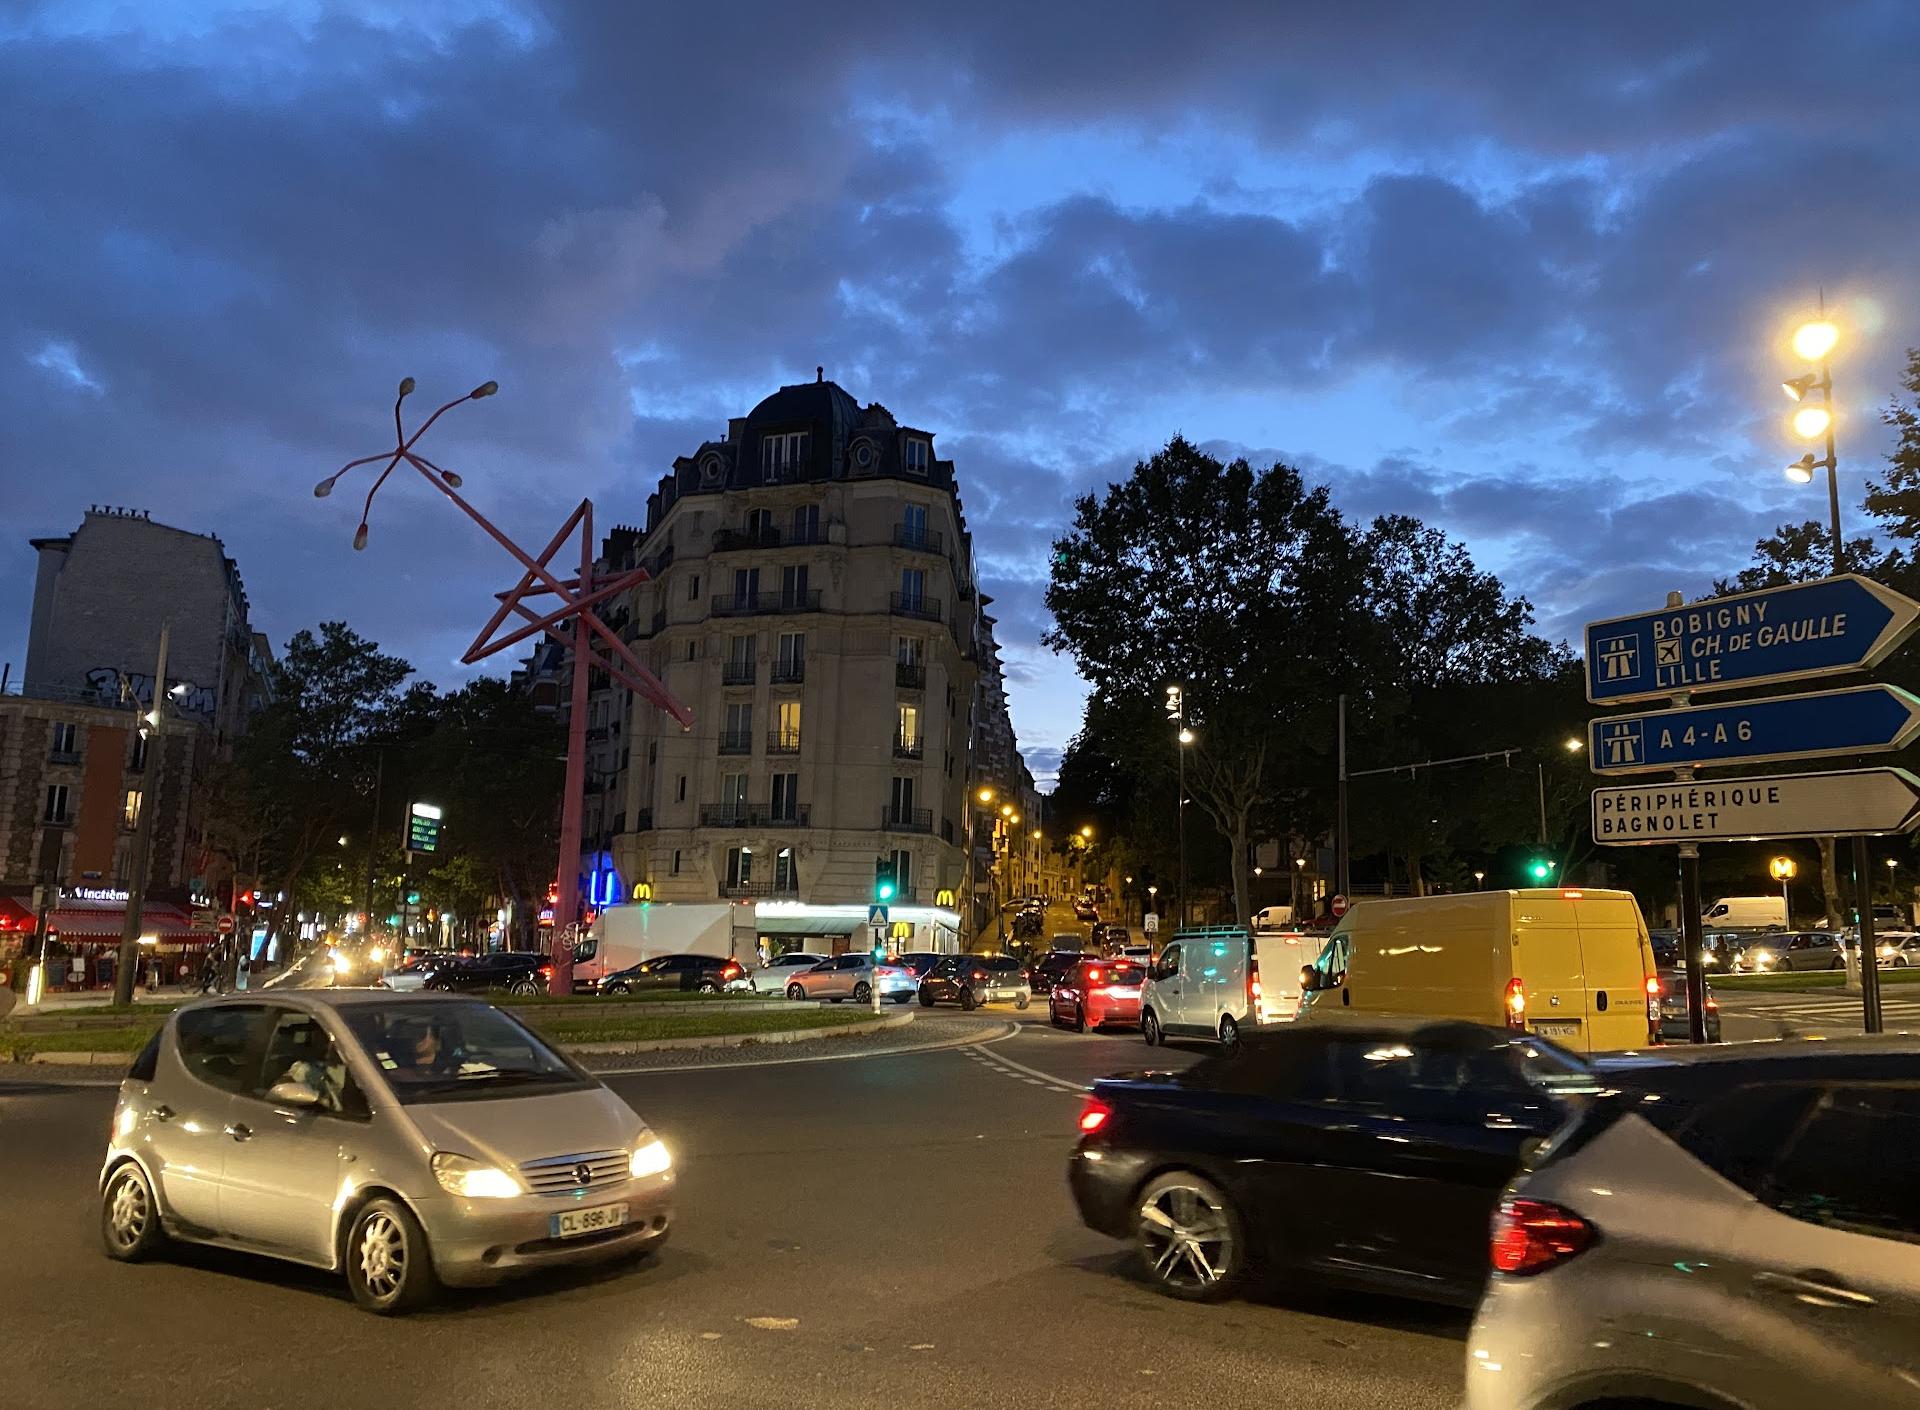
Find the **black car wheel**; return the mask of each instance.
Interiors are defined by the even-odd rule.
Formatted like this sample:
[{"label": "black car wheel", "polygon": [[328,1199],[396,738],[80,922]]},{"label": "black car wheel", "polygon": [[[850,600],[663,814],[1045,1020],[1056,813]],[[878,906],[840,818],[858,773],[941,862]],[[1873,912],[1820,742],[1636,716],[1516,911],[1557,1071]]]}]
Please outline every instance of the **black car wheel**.
[{"label": "black car wheel", "polygon": [[1240,1037],[1238,1023],[1231,1015],[1223,1015],[1220,1021],[1219,1032],[1220,1041],[1230,1048],[1237,1046]]},{"label": "black car wheel", "polygon": [[972,988],[963,988],[960,994],[960,1007],[966,1011],[971,1011],[978,1007],[978,1001]]},{"label": "black car wheel", "polygon": [[866,981],[856,982],[852,996],[855,1001],[862,1004],[870,1004],[872,997],[872,988]]},{"label": "black car wheel", "polygon": [[1015,997],[1015,1006],[1017,1010],[1024,1010],[1028,1008],[1030,1004],[1030,994],[1023,989]]},{"label": "black car wheel", "polygon": [[1144,1187],[1137,1204],[1136,1241],[1147,1278],[1161,1292],[1187,1301],[1212,1301],[1229,1295],[1244,1273],[1245,1245],[1239,1219],[1226,1195],[1208,1180],[1192,1172],[1178,1171],[1161,1175]]},{"label": "black car wheel", "polygon": [[610,996],[624,996],[630,993],[630,989],[627,983],[623,981],[613,981],[604,986],[601,992]]},{"label": "black car wheel", "polygon": [[919,1003],[922,1007],[930,1008],[935,1005],[937,999],[923,986],[918,992]]},{"label": "black car wheel", "polygon": [[901,993],[893,996],[893,1001],[897,1004],[904,1005],[911,1002],[915,996],[910,992],[906,993]]},{"label": "black car wheel", "polygon": [[1161,1025],[1156,1013],[1150,1007],[1142,1012],[1142,1031],[1145,1042],[1150,1046],[1160,1045],[1163,1041]]},{"label": "black car wheel", "polygon": [[1844,957],[1839,955],[1835,955],[1829,967],[1831,970],[1840,970],[1845,968]]},{"label": "black car wheel", "polygon": [[103,1191],[100,1224],[103,1247],[109,1257],[119,1261],[134,1262],[150,1257],[164,1246],[166,1237],[161,1225],[154,1192],[141,1167],[129,1159],[114,1170]]},{"label": "black car wheel", "polygon": [[540,993],[540,988],[536,981],[531,978],[522,978],[513,982],[510,987],[510,992],[517,996],[533,996]]},{"label": "black car wheel", "polygon": [[697,992],[705,994],[716,994],[720,992],[720,985],[713,980],[702,980],[697,987]]},{"label": "black car wheel", "polygon": [[363,1309],[381,1314],[401,1313],[421,1308],[434,1297],[438,1286],[424,1232],[408,1207],[396,1199],[382,1197],[371,1200],[357,1215],[349,1233],[346,1250],[347,1276],[354,1299]]},{"label": "black car wheel", "polygon": [[1084,1033],[1087,1028],[1087,1020],[1084,1007],[1076,1002],[1071,1028],[1077,1033]]}]

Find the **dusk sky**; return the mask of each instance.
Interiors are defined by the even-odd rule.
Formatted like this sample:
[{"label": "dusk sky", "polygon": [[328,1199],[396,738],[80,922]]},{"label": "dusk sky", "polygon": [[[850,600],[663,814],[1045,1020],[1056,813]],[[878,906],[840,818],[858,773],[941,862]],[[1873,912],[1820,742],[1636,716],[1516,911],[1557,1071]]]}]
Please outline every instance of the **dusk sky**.
[{"label": "dusk sky", "polygon": [[204,3],[0,0],[0,660],[23,661],[35,536],[72,531],[89,502],[146,507],[158,521],[222,536],[273,641],[339,616],[449,687],[466,677],[457,659],[511,573],[498,549],[411,483],[376,505],[369,550],[351,551],[358,496],[311,497],[316,479],[379,446],[396,380],[411,373],[427,406],[496,377],[502,394],[461,410],[428,449],[506,529],[542,541],[583,494],[606,524],[640,521],[657,476],[779,385],[826,375],[928,431],[955,465],[1008,664],[1018,739],[1042,777],[1080,724],[1080,683],[1040,645],[1047,552],[1077,493],[1114,479],[1177,432],[1219,451],[1300,464],[1354,517],[1405,511],[1443,526],[1535,604],[1546,634],[1706,588],[1779,522],[1825,516],[1824,490],[1787,484],[1786,331],[1823,290],[1846,335],[1835,362],[1846,511],[1888,444],[1877,414],[1920,327],[1920,8],[1905,0],[1858,4],[1028,4]]}]

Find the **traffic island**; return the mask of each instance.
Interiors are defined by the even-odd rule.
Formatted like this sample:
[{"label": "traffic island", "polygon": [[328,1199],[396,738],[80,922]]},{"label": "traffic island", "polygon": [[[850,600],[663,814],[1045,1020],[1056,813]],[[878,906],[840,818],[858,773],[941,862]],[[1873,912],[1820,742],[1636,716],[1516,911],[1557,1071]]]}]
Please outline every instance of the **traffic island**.
[{"label": "traffic island", "polygon": [[[700,1005],[695,1012],[676,1004],[663,1013],[660,1005],[519,1006],[517,1015],[564,1052],[586,1054],[643,1052],[680,1047],[727,1047],[751,1044],[780,1044],[847,1033],[872,1032],[905,1026],[915,1018],[911,1011],[882,1016],[863,1010],[781,1004],[772,1010],[760,1006]],[[163,1024],[166,1015],[133,1015],[112,1024],[46,1026],[48,1019],[0,1023],[0,1060],[66,1066],[123,1066]]]}]

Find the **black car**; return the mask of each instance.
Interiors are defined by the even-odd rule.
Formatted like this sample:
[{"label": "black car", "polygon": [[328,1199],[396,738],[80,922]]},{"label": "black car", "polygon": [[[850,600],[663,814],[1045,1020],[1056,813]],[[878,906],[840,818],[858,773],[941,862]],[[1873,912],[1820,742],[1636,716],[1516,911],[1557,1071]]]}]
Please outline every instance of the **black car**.
[{"label": "black car", "polygon": [[1031,991],[1035,994],[1050,994],[1053,988],[1068,975],[1085,955],[1079,951],[1062,951],[1054,950],[1042,955],[1031,967],[1029,974]]},{"label": "black car", "polygon": [[918,994],[920,1005],[930,1007],[941,1002],[956,1002],[963,1009],[972,1010],[980,1004],[1000,999],[1011,999],[1020,1010],[1029,1006],[1031,993],[1025,970],[1016,957],[1002,954],[990,956],[972,955],[947,955],[921,978]]},{"label": "black car", "polygon": [[606,976],[595,987],[602,996],[663,991],[718,993],[731,981],[745,973],[740,964],[731,958],[699,954],[675,954],[652,958]]},{"label": "black car", "polygon": [[424,989],[454,992],[482,992],[490,990],[505,990],[522,996],[545,993],[552,970],[551,957],[542,954],[529,952],[492,952],[435,966],[423,985]]},{"label": "black car", "polygon": [[1528,1149],[1560,1128],[1596,1084],[1586,1062],[1537,1037],[1465,1023],[1412,1024],[1304,1026],[1244,1035],[1238,1046],[1179,1074],[1147,1073],[1098,1081],[1079,1119],[1081,1138],[1069,1162],[1069,1181],[1084,1221],[1097,1231],[1135,1242],[1148,1280],[1170,1295],[1197,1301],[1226,1296],[1256,1268],[1269,1277],[1342,1284],[1466,1306],[1476,1302],[1487,1275],[1488,1222]]}]

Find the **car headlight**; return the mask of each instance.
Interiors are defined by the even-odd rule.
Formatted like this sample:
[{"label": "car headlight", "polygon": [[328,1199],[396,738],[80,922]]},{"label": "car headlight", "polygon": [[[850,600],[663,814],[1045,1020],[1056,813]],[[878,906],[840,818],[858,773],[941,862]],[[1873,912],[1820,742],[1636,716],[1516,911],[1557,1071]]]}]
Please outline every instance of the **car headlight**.
[{"label": "car headlight", "polygon": [[671,1167],[671,1158],[665,1145],[656,1137],[650,1135],[632,1153],[629,1164],[630,1177],[638,1178],[666,1173]]},{"label": "car headlight", "polygon": [[471,1198],[502,1198],[518,1196],[525,1192],[519,1181],[512,1175],[496,1166],[459,1154],[440,1152],[432,1157],[433,1173],[442,1187],[451,1193]]},{"label": "car headlight", "polygon": [[1760,964],[1771,963],[1773,960],[1771,953],[1765,950],[1754,951],[1753,957],[1754,961]]}]

